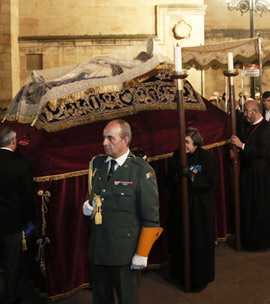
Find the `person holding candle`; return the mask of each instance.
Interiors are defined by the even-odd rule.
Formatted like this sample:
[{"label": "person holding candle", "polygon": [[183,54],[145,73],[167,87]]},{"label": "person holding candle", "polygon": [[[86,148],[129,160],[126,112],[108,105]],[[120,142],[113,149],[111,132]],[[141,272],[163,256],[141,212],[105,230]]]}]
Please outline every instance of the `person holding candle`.
[{"label": "person holding candle", "polygon": [[182,217],[181,184],[182,176],[188,179],[188,196],[190,231],[190,263],[191,287],[193,292],[198,292],[205,288],[209,282],[213,281],[215,276],[215,262],[214,253],[215,231],[215,194],[214,190],[217,177],[217,168],[215,159],[211,152],[202,148],[203,140],[197,129],[191,128],[187,128],[185,134],[185,145],[187,160],[187,166],[182,167],[179,158],[179,149],[175,151],[173,157],[170,159],[168,173],[168,180],[170,191],[170,209],[169,219],[169,245],[171,256],[172,277],[181,285],[184,286],[184,258]]}]

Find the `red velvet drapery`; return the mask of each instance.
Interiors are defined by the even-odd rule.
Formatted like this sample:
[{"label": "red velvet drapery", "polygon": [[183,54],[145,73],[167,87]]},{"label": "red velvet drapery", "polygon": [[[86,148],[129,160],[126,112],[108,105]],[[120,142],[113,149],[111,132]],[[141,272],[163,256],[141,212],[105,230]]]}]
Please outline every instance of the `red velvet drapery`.
[{"label": "red velvet drapery", "polygon": [[[20,147],[21,154],[32,161],[37,190],[49,191],[50,195],[49,199],[46,203],[48,210],[44,215],[47,223],[46,234],[50,241],[45,247],[46,277],[46,290],[49,296],[54,297],[69,293],[73,290],[89,282],[89,273],[87,253],[87,247],[88,233],[87,220],[82,213],[82,207],[87,191],[87,177],[88,163],[92,156],[103,153],[102,140],[102,131],[107,121],[99,121],[91,124],[87,124],[57,132],[49,133],[42,130],[37,130],[27,125],[5,122],[13,125],[23,146]],[[132,147],[140,147],[145,151],[157,173],[160,196],[161,223],[165,230],[162,236],[154,246],[149,260],[151,264],[158,264],[167,261],[167,224],[169,220],[167,207],[168,191],[166,184],[166,178],[168,158],[177,147],[177,114],[175,110],[161,110],[159,111],[145,111],[137,114],[124,117],[131,125],[133,132]],[[204,138],[204,144],[213,151],[218,163],[219,171],[219,180],[217,186],[217,214],[216,219],[217,237],[224,237],[233,230],[232,217],[229,155],[226,140],[230,137],[229,116],[206,101],[207,111],[186,111],[186,125],[197,128]],[[41,235],[41,227],[42,223],[41,196],[36,197],[36,224]]]}]

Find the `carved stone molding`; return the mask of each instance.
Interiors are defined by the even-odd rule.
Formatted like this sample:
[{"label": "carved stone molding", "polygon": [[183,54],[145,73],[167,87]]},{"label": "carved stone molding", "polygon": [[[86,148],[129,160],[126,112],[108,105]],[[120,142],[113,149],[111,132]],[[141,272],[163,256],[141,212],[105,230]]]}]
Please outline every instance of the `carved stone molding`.
[{"label": "carved stone molding", "polygon": [[173,34],[175,39],[179,40],[189,38],[191,34],[192,28],[192,26],[184,21],[185,20],[180,20],[173,28]]},{"label": "carved stone molding", "polygon": [[[206,41],[214,41],[212,40],[218,41],[231,40],[245,39],[250,38],[250,32],[249,30],[241,29],[208,29],[206,30],[205,31],[205,35],[206,45],[208,42]],[[258,31],[263,39],[270,39],[270,30],[268,29],[261,29]]]},{"label": "carved stone molding", "polygon": [[[159,44],[166,44],[168,38],[167,33],[168,35],[168,29],[171,33],[174,27],[180,22],[185,22],[189,25],[188,19],[192,18],[192,16],[204,16],[206,11],[206,5],[193,5],[181,4],[179,5],[170,4],[166,5],[156,5],[156,33]],[[172,24],[170,23],[175,19],[177,21]]]}]

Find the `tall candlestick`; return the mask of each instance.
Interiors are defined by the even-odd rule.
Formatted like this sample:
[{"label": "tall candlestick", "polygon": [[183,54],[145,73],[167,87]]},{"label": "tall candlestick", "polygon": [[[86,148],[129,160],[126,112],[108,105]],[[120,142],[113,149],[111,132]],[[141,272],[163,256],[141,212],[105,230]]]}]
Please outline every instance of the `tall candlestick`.
[{"label": "tall candlestick", "polygon": [[230,52],[227,54],[228,58],[228,70],[233,70],[234,69],[233,58],[233,54],[234,53]]},{"label": "tall candlestick", "polygon": [[181,71],[182,71],[182,61],[181,48],[178,44],[178,42],[175,46],[174,50],[175,60],[175,72],[178,73]]}]

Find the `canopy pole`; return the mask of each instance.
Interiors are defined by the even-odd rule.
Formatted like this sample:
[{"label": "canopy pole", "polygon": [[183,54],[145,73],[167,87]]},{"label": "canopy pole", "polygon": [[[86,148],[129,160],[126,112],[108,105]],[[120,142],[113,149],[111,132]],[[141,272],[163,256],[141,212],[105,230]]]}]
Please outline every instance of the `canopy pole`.
[{"label": "canopy pole", "polygon": [[254,0],[250,0],[249,3],[250,1],[249,5],[250,15],[250,38],[253,38],[254,36]]},{"label": "canopy pole", "polygon": [[[183,228],[183,232],[184,264],[184,286],[185,292],[189,293],[191,291],[190,268],[190,242],[189,219],[188,192],[187,183],[187,177],[182,175],[181,180],[181,199],[183,208],[182,213],[183,215],[182,220]],[[177,101],[178,123],[178,136],[179,152],[180,150],[179,156],[180,166],[186,166],[187,164],[185,146],[185,115],[183,93],[183,81],[188,75],[187,70],[181,70],[181,72],[175,72],[172,76],[173,79],[176,79],[177,83]]]},{"label": "canopy pole", "polygon": [[[253,38],[254,36],[254,4],[255,0],[251,0],[249,1],[250,17],[250,38]],[[251,97],[254,98],[255,98],[255,77],[252,77],[251,76],[250,81],[251,89],[250,87],[251,93]]]},{"label": "canopy pole", "polygon": [[201,95],[204,96],[203,87],[203,69],[201,69]]},{"label": "canopy pole", "polygon": [[261,49],[262,51],[261,46],[261,36],[259,36],[258,39],[258,51],[259,55],[258,53],[259,57],[259,67],[260,77],[259,75],[260,80],[259,84],[260,94],[260,98],[262,95],[262,62]]},{"label": "canopy pole", "polygon": [[[236,147],[237,146],[232,145],[233,153],[234,151],[233,166],[233,183],[235,210],[235,222],[236,244],[236,251],[240,251],[241,249],[240,226],[240,213],[239,190],[239,162],[238,151]],[[235,98],[235,90],[233,82],[233,77],[237,76],[238,75],[238,71],[234,69],[232,70],[224,70],[224,74],[227,78],[228,76],[229,84],[229,94],[231,109],[231,114],[232,134],[237,136],[236,121]]]}]

